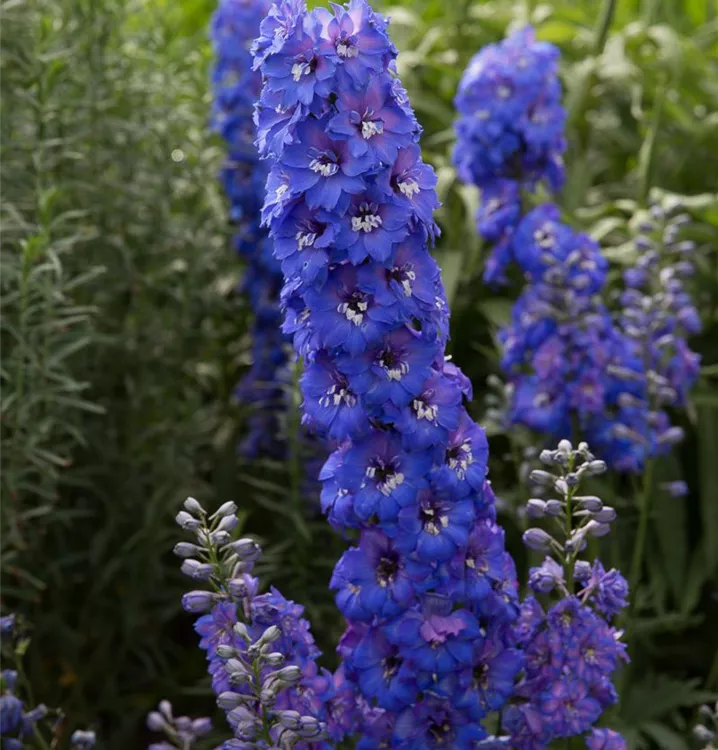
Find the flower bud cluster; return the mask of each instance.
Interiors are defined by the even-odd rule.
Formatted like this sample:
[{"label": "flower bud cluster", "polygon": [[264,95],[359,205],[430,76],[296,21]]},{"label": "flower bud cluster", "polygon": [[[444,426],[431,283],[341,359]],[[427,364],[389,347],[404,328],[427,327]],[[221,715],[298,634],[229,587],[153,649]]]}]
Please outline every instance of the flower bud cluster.
[{"label": "flower bud cluster", "polygon": [[358,543],[339,560],[331,582],[338,606],[350,623],[339,648],[348,679],[362,702],[359,748],[443,746],[461,748],[485,735],[480,719],[506,702],[521,658],[508,643],[509,626],[518,613],[515,571],[495,519],[494,496],[486,479],[487,441],[463,405],[472,392],[466,378],[444,358],[449,316],[439,270],[427,248],[435,235],[436,175],[421,159],[418,124],[395,72],[396,51],[387,34],[387,21],[361,0],[308,12],[303,3],[291,0],[274,7],[264,24],[254,52],[265,83],[257,111],[259,149],[273,160],[264,212],[284,274],[285,328],[306,365],[302,381],[305,415],[325,438],[337,446],[322,470],[322,505],[334,527],[358,529]]},{"label": "flower bud cluster", "polygon": [[[35,735],[38,723],[50,716],[51,711],[42,703],[31,709],[27,709],[18,693],[18,671],[14,669],[2,669],[0,675],[0,745],[8,750],[20,750],[27,745],[27,741]],[[0,617],[0,635],[2,635],[3,663],[10,659],[17,663],[27,648],[29,642],[15,613]],[[55,716],[60,713],[55,711]]]},{"label": "flower bud cluster", "polygon": [[704,750],[718,750],[718,702],[713,706],[707,705],[702,705],[699,710],[699,721],[693,729],[693,734],[696,739]]},{"label": "flower bud cluster", "polygon": [[[542,564],[530,570],[529,584],[535,595],[524,600],[520,619],[515,629],[517,639],[525,654],[525,671],[515,690],[515,701],[504,713],[504,726],[511,734],[511,746],[523,750],[546,746],[556,739],[584,735],[589,748],[625,749],[626,743],[617,733],[592,727],[603,712],[618,700],[611,675],[627,657],[618,631],[609,623],[627,603],[628,584],[617,570],[606,571],[598,559],[592,563],[580,558],[590,536],[604,536],[617,513],[595,496],[581,493],[581,486],[586,478],[606,472],[606,464],[591,453],[586,442],[574,449],[569,440],[561,440],[557,449],[543,451],[539,458],[546,468],[534,470],[529,477],[543,496],[527,501],[528,518],[544,520],[546,528],[532,527],[525,532],[524,541],[528,548],[548,553]],[[546,600],[545,609],[538,599]]]},{"label": "flower bud cluster", "polygon": [[197,740],[212,731],[212,721],[206,717],[195,719],[184,716],[174,717],[171,703],[167,700],[162,700],[159,704],[158,709],[149,713],[146,722],[148,729],[154,732],[162,732],[167,739],[163,742],[150,744],[148,750],[187,750],[192,750]]},{"label": "flower bud cluster", "polygon": [[516,254],[513,236],[522,218],[522,191],[532,192],[542,180],[553,191],[558,190],[564,181],[562,154],[567,146],[563,131],[566,115],[561,103],[561,87],[557,76],[559,51],[553,44],[536,41],[533,28],[526,27],[497,44],[487,45],[472,58],[462,78],[455,101],[459,116],[456,125],[457,140],[453,156],[459,179],[468,184],[475,184],[481,191],[481,200],[476,219],[479,235],[495,245],[485,268],[485,280],[490,283],[503,281],[505,270]]},{"label": "flower bud cluster", "polygon": [[701,320],[684,282],[695,272],[692,260],[696,243],[680,238],[691,218],[677,205],[667,212],[658,205],[653,205],[647,218],[640,220],[635,245],[638,255],[635,266],[625,270],[618,325],[625,343],[624,355],[608,368],[617,382],[613,403],[609,404],[612,417],[596,425],[595,442],[610,463],[620,469],[636,472],[641,470],[646,460],[664,455],[683,437],[682,428],[672,425],[666,409],[685,406],[688,394],[699,376],[700,356],[690,349],[686,338],[701,331]]},{"label": "flower bud cluster", "polygon": [[235,739],[225,744],[225,749],[304,748],[326,736],[339,741],[354,723],[355,699],[345,682],[341,669],[335,675],[317,667],[316,660],[319,655],[301,606],[285,599],[276,589],[259,595],[259,582],[251,573],[262,549],[250,538],[235,539],[233,533],[238,525],[236,504],[229,502],[210,515],[194,498],[188,498],[176,519],[181,527],[195,536],[195,542],[179,542],[174,551],[182,560],[181,570],[191,578],[207,583],[209,588],[196,590],[184,595],[182,602],[187,612],[206,612],[194,625],[201,638],[200,645],[207,653],[212,686],[235,734]]},{"label": "flower bud cluster", "polygon": [[282,275],[265,230],[260,225],[262,204],[268,168],[259,158],[254,142],[253,109],[261,88],[261,76],[252,70],[251,44],[259,32],[260,23],[271,7],[271,0],[221,0],[212,19],[210,34],[214,48],[212,128],[226,141],[228,152],[220,177],[230,205],[230,220],[238,227],[233,242],[238,253],[247,263],[242,284],[253,318],[251,333],[251,367],[237,386],[236,395],[239,400],[254,407],[249,418],[249,433],[240,446],[241,453],[249,458],[259,455],[277,455],[282,452],[280,416],[286,407],[286,390],[289,384],[287,369],[289,347],[281,330],[281,314],[279,303]]}]

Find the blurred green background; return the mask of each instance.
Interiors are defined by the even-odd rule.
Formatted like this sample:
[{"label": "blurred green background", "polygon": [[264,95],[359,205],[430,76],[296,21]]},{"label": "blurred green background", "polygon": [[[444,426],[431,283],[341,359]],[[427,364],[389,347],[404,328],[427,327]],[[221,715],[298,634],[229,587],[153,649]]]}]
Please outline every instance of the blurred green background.
[{"label": "blurred green background", "polygon": [[[286,467],[266,460],[244,465],[235,452],[247,414],[232,398],[232,389],[249,361],[247,330],[250,311],[234,291],[243,271],[232,252],[223,196],[215,179],[224,147],[207,129],[211,51],[205,30],[214,5],[206,0],[3,0],[2,115],[2,603],[35,623],[28,668],[39,700],[62,705],[74,724],[96,726],[108,750],[141,747],[143,716],[164,695],[196,714],[213,710],[189,617],[178,606],[185,585],[170,550],[179,536],[172,517],[188,493],[210,506],[234,498],[241,506],[246,526],[267,545],[263,577],[308,607],[319,643],[330,653],[341,626],[325,585],[343,546],[316,512],[316,498],[299,496]],[[680,500],[657,498],[650,532],[649,579],[641,592],[633,667],[615,723],[623,727],[633,747],[686,750],[694,706],[718,689],[718,265],[718,21],[716,0],[558,0],[554,1],[406,0],[379,6],[393,17],[392,35],[400,50],[399,70],[424,129],[423,149],[438,171],[443,235],[437,250],[452,308],[452,353],[475,383],[475,414],[492,433],[492,479],[510,509],[526,497],[514,449],[531,441],[520,432],[507,436],[485,419],[487,378],[498,371],[494,333],[508,317],[514,290],[490,291],[480,282],[483,249],[473,227],[476,191],[456,184],[451,162],[453,98],[462,69],[481,46],[528,22],[562,50],[562,77],[569,116],[568,183],[559,200],[569,219],[601,241],[616,270],[632,261],[627,220],[650,196],[682,195],[696,222],[691,230],[699,246],[696,293],[705,331],[693,346],[703,354],[703,374],[687,413],[677,416],[689,437],[662,469],[666,478],[687,480],[690,496]],[[635,527],[634,491],[628,479],[614,478],[609,487],[622,515],[613,559],[625,565]],[[519,542],[519,521],[509,513],[505,520],[520,567],[526,564]]]}]

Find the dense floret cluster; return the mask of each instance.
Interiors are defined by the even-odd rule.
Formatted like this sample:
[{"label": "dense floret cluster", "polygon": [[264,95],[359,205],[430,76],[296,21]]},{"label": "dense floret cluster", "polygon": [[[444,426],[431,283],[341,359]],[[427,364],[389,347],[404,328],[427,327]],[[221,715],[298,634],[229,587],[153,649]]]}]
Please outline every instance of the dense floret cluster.
[{"label": "dense floret cluster", "polygon": [[555,192],[564,182],[562,154],[567,146],[563,132],[566,115],[561,103],[561,87],[557,76],[559,52],[552,44],[536,41],[533,29],[526,27],[497,44],[487,45],[472,58],[461,80],[455,102],[459,117],[456,123],[457,143],[453,154],[459,180],[480,188],[481,200],[476,219],[478,231],[486,241],[493,243],[494,247],[485,269],[485,279],[490,282],[502,282],[507,267],[517,253],[513,237],[522,216],[522,191],[533,192],[540,181]]},{"label": "dense floret cluster", "polygon": [[[526,511],[530,518],[547,520],[551,532],[535,526],[524,533],[524,542],[531,548],[549,553],[543,563],[530,571],[529,584],[535,595],[524,600],[516,634],[525,655],[525,670],[515,692],[515,698],[504,714],[504,727],[511,735],[510,747],[524,750],[546,747],[556,739],[585,734],[587,747],[624,750],[626,743],[618,734],[607,729],[594,728],[602,713],[619,699],[612,682],[613,673],[627,657],[620,633],[609,623],[627,605],[628,583],[617,570],[606,571],[598,559],[592,563],[579,559],[589,537],[607,534],[616,515],[614,508],[603,505],[599,498],[579,494],[583,477],[605,472],[606,464],[596,460],[584,442],[575,450],[568,441],[562,439],[556,451],[542,451],[540,460],[554,471],[536,470],[530,475],[533,481],[558,498],[529,500]],[[537,599],[548,599],[547,608],[542,607]]]},{"label": "dense floret cluster", "polygon": [[[223,750],[268,750],[275,747],[320,750],[326,738],[338,742],[354,724],[357,703],[340,670],[334,675],[316,665],[319,654],[301,606],[286,599],[275,589],[260,595],[258,579],[250,574],[262,549],[248,537],[233,541],[231,533],[239,524],[234,503],[226,503],[210,516],[195,499],[189,498],[176,520],[182,528],[195,534],[197,543],[180,542],[174,552],[183,559],[182,572],[194,580],[208,583],[211,589],[199,589],[183,595],[182,605],[188,612],[202,613],[195,626],[207,655],[212,685],[235,736],[223,745]],[[156,712],[148,718],[153,729],[166,732],[176,726],[170,725],[167,712]],[[194,735],[205,726],[203,720],[187,721],[185,731]]]},{"label": "dense floret cluster", "polygon": [[285,407],[285,393],[288,382],[286,367],[290,347],[281,331],[281,316],[279,297],[282,285],[282,274],[266,232],[261,226],[261,211],[268,169],[257,153],[253,117],[254,106],[261,89],[261,76],[252,69],[251,44],[259,32],[260,23],[271,7],[271,0],[221,0],[213,16],[210,33],[214,48],[212,128],[226,140],[228,152],[220,177],[229,202],[229,218],[238,228],[233,240],[236,251],[247,262],[242,287],[253,316],[251,331],[251,367],[238,385],[236,394],[240,402],[253,406],[249,421],[249,431],[240,448],[244,456],[277,455],[282,450],[278,417]]},{"label": "dense floret cluster", "polygon": [[254,51],[265,82],[257,113],[259,149],[273,161],[264,212],[284,273],[284,328],[307,365],[302,380],[306,418],[337,446],[321,471],[323,507],[334,527],[360,529],[359,543],[340,559],[331,582],[349,626],[340,646],[347,677],[367,705],[361,714],[359,749],[400,746],[416,750],[441,745],[462,750],[484,736],[481,717],[505,703],[522,660],[506,639],[518,609],[514,565],[504,549],[503,531],[496,525],[493,492],[486,481],[487,441],[462,404],[471,387],[458,369],[444,360],[449,314],[439,271],[427,248],[438,231],[431,214],[437,205],[434,171],[422,162],[418,145],[419,127],[392,65],[396,52],[387,35],[387,22],[362,0],[351,0],[348,6],[308,12],[301,2],[285,1],[269,13]]}]

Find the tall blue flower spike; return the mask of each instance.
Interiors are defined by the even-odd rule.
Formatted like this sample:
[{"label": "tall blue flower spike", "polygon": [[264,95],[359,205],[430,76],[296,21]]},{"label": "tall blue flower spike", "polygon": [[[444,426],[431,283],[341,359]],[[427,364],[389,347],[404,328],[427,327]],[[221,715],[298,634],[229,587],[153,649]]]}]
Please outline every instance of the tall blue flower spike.
[{"label": "tall blue flower spike", "polygon": [[559,50],[552,44],[537,41],[532,27],[526,27],[497,44],[487,45],[472,58],[461,80],[455,102],[458,113],[454,161],[459,179],[480,189],[481,199],[476,218],[478,233],[494,247],[486,265],[484,279],[491,284],[505,281],[505,270],[515,257],[514,233],[525,210],[522,206],[522,192],[533,192],[541,182],[551,191],[557,191],[564,182],[563,153],[566,148],[564,129],[566,114],[561,104],[561,87],[558,78]]},{"label": "tall blue flower spike", "polygon": [[522,662],[512,645],[510,629],[518,614],[516,573],[496,520],[494,496],[486,478],[488,446],[483,432],[470,418],[463,403],[470,394],[470,383],[445,357],[449,313],[439,270],[427,248],[439,231],[431,215],[438,204],[434,171],[422,162],[418,142],[420,129],[394,68],[396,51],[387,34],[387,21],[361,0],[308,12],[304,3],[286,0],[272,8],[255,46],[255,67],[262,72],[264,85],[256,113],[259,149],[272,163],[264,212],[284,275],[284,328],[305,364],[302,386],[306,418],[336,447],[321,471],[323,509],[336,529],[358,529],[358,542],[338,562],[331,583],[348,626],[339,648],[348,684],[356,693],[358,750],[399,746],[414,750],[438,747],[469,748],[486,736],[481,718],[505,705]]},{"label": "tall blue flower spike", "polygon": [[287,365],[291,346],[281,331],[282,318],[279,301],[283,278],[278,260],[273,255],[271,243],[261,225],[261,212],[268,170],[267,164],[260,159],[255,146],[254,105],[261,90],[261,76],[252,69],[251,44],[259,32],[260,23],[271,7],[271,0],[221,0],[213,17],[210,30],[215,60],[212,77],[214,95],[211,122],[213,128],[227,143],[227,157],[221,170],[220,178],[229,202],[229,217],[237,229],[233,242],[235,249],[247,264],[242,286],[253,315],[251,331],[251,367],[237,386],[236,395],[240,402],[253,406],[249,421],[249,432],[240,446],[241,453],[250,459],[260,455],[277,455],[283,452],[279,417],[286,408],[286,391],[289,384]]}]

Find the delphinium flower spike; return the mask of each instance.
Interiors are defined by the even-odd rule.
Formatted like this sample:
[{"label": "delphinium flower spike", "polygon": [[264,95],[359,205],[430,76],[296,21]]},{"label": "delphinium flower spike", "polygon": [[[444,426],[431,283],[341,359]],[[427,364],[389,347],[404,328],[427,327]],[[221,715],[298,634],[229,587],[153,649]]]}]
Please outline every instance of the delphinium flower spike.
[{"label": "delphinium flower spike", "polygon": [[[342,739],[353,712],[352,695],[345,689],[341,670],[333,675],[317,666],[316,659],[319,655],[301,606],[287,600],[273,587],[269,593],[258,594],[259,581],[250,574],[262,548],[249,538],[233,540],[232,533],[238,524],[235,503],[225,503],[210,516],[194,498],[189,498],[175,520],[182,528],[194,534],[195,541],[176,544],[175,553],[183,559],[182,571],[194,580],[206,583],[208,588],[187,592],[182,599],[183,608],[191,613],[204,613],[194,626],[201,637],[200,645],[207,652],[208,668],[218,704],[225,711],[236,738],[223,745],[224,750],[262,750],[266,748],[308,748],[312,742],[320,742],[325,735],[337,740]],[[159,727],[164,716],[163,729],[168,722],[168,711],[160,711],[159,716],[152,714],[150,719]],[[196,728],[190,722],[185,729],[196,733]]]},{"label": "delphinium flower spike", "polygon": [[[632,364],[626,367],[626,362],[619,359],[611,369],[624,381],[624,388],[617,390],[614,404],[603,420],[597,420],[591,438],[609,463],[623,471],[642,472],[647,460],[665,455],[683,436],[682,428],[672,425],[666,408],[685,407],[690,390],[699,376],[700,356],[690,349],[686,339],[700,331],[701,321],[684,281],[694,273],[695,242],[681,238],[682,230],[691,220],[677,205],[668,212],[658,205],[653,205],[648,216],[639,221],[635,245],[638,262],[624,272],[624,281],[618,325],[626,343],[626,357]],[[671,493],[683,493],[685,485],[679,482],[665,487]]]},{"label": "delphinium flower spike", "polygon": [[247,264],[242,285],[253,316],[251,331],[251,367],[237,386],[236,395],[241,402],[253,406],[249,421],[249,431],[239,449],[249,459],[258,455],[275,455],[282,452],[279,416],[286,407],[286,391],[290,383],[287,372],[288,353],[292,348],[281,331],[281,314],[279,303],[282,275],[265,230],[261,226],[261,211],[268,168],[259,158],[254,142],[253,108],[261,87],[261,76],[252,70],[251,42],[258,35],[260,23],[271,6],[271,0],[221,0],[213,17],[210,31],[214,50],[212,127],[226,140],[228,153],[220,175],[230,206],[230,220],[238,227],[233,241],[237,251]]},{"label": "delphinium flower spike", "polygon": [[497,44],[487,45],[472,58],[461,80],[455,102],[458,113],[454,159],[459,179],[480,189],[481,197],[476,220],[479,234],[494,246],[485,269],[485,280],[492,283],[503,281],[506,268],[515,256],[513,235],[527,207],[522,206],[522,192],[532,193],[541,182],[551,191],[559,190],[564,180],[562,155],[567,147],[563,131],[566,115],[561,103],[561,87],[557,76],[559,51],[554,45],[537,41],[532,27],[526,27]]},{"label": "delphinium flower spike", "polygon": [[526,507],[528,518],[545,520],[545,528],[533,526],[524,533],[524,542],[531,549],[546,553],[544,562],[530,571],[529,584],[535,595],[524,600],[516,634],[525,655],[525,668],[511,704],[504,713],[503,727],[510,733],[510,747],[522,750],[544,747],[556,739],[583,735],[590,749],[624,750],[626,743],[615,731],[594,726],[606,709],[618,700],[612,681],[613,673],[627,657],[621,635],[610,623],[627,604],[628,586],[622,575],[614,569],[607,571],[598,559],[591,562],[582,558],[588,538],[606,535],[617,513],[595,496],[582,494],[581,487],[585,478],[606,471],[606,464],[593,456],[585,442],[574,449],[569,441],[563,439],[556,450],[544,450],[540,457],[546,469],[534,470],[529,478],[543,490],[543,496],[530,499]]},{"label": "delphinium flower spike", "polygon": [[305,413],[321,433],[337,445],[321,472],[323,508],[336,529],[359,529],[358,543],[337,564],[331,584],[349,625],[339,648],[349,682],[357,688],[361,718],[359,748],[402,747],[419,750],[441,746],[464,750],[486,735],[480,719],[505,703],[522,662],[507,640],[518,609],[514,566],[504,547],[503,531],[496,525],[494,497],[486,478],[488,444],[482,430],[470,419],[462,400],[472,392],[467,379],[444,358],[449,314],[439,271],[427,247],[438,231],[431,214],[437,206],[434,171],[422,162],[418,141],[420,128],[393,68],[396,52],[387,34],[387,21],[361,0],[308,12],[303,2],[286,0],[272,9],[254,50],[265,80],[257,112],[259,149],[273,161],[264,213],[284,272],[285,331],[294,335],[294,346],[306,363],[302,383]]},{"label": "delphinium flower spike", "polygon": [[557,438],[578,427],[584,435],[606,411],[607,403],[614,397],[616,378],[607,375],[607,369],[618,360],[625,366],[625,343],[613,324],[611,316],[600,296],[606,282],[607,264],[594,240],[562,223],[554,206],[543,206],[533,210],[521,221],[513,240],[517,258],[526,272],[527,283],[513,307],[510,325],[500,332],[499,339],[502,351],[501,365],[508,379],[508,421]]}]

